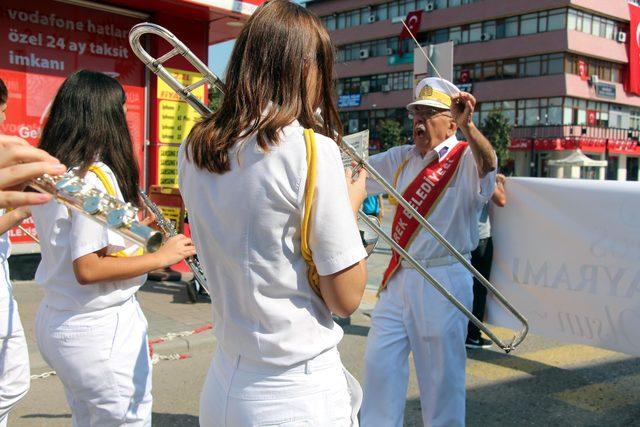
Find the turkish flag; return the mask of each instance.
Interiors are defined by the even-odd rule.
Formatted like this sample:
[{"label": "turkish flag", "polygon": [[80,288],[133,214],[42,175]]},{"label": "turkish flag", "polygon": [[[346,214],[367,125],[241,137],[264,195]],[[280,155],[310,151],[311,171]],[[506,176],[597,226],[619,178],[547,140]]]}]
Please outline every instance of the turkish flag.
[{"label": "turkish flag", "polygon": [[466,69],[460,71],[459,80],[459,82],[464,84],[469,82],[470,80],[470,70]]},{"label": "turkish flag", "polygon": [[593,126],[597,125],[597,114],[596,110],[587,109],[587,125]]},{"label": "turkish flag", "polygon": [[630,32],[627,38],[629,57],[629,62],[625,78],[625,91],[639,95],[640,95],[640,19],[640,7],[632,3],[628,3],[630,14]]},{"label": "turkish flag", "polygon": [[409,12],[405,20],[406,27],[404,24],[399,38],[402,39],[410,38],[412,34],[416,36],[420,28],[423,10],[420,10]]},{"label": "turkish flag", "polygon": [[585,62],[579,59],[578,63],[579,75],[581,79],[585,81],[588,80],[588,71],[587,66]]}]

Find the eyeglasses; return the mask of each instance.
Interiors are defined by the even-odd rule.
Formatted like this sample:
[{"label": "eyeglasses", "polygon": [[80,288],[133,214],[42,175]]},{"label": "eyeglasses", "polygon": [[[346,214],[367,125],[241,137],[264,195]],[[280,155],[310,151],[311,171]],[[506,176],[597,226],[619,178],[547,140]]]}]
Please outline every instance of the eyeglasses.
[{"label": "eyeglasses", "polygon": [[430,108],[422,109],[424,108],[416,109],[411,112],[410,116],[416,116],[424,118],[426,121],[437,116],[445,114],[449,117],[451,117],[449,110],[441,110]]}]

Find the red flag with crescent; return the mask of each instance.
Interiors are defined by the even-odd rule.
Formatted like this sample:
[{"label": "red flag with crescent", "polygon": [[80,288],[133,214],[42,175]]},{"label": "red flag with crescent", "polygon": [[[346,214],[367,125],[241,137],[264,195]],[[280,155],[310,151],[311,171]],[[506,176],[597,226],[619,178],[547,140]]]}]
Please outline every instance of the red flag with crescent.
[{"label": "red flag with crescent", "polygon": [[[415,37],[416,36],[420,28],[423,10],[418,10],[414,11],[408,13],[407,17],[405,19],[406,27],[403,25],[402,31],[399,38],[402,39],[410,38],[412,33]],[[409,30],[411,33],[410,35]]]},{"label": "red flag with crescent", "polygon": [[625,83],[625,91],[639,95],[640,95],[640,7],[632,3],[629,3],[630,19],[630,31],[627,38],[629,57],[629,61],[626,74]]}]

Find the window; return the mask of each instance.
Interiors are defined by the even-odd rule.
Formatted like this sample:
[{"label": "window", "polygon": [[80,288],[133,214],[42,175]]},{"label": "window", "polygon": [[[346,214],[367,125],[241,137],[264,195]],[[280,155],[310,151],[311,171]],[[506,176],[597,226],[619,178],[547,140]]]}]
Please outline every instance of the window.
[{"label": "window", "polygon": [[512,17],[505,19],[504,24],[505,22],[505,37],[513,37],[518,35],[518,17]]},{"label": "window", "polygon": [[492,20],[490,21],[485,21],[482,25],[482,32],[489,35],[491,39],[492,38],[496,38],[496,21]]},{"label": "window", "polygon": [[503,19],[498,19],[496,22],[496,35],[495,33],[496,38],[502,38],[506,37],[505,32],[505,20]]},{"label": "window", "polygon": [[472,42],[477,42],[481,41],[482,29],[482,25],[481,23],[477,23],[469,26],[469,42],[474,43]]},{"label": "window", "polygon": [[547,27],[547,31],[553,31],[563,29],[565,28],[566,16],[566,11],[562,9],[554,10],[549,12],[549,15]]},{"label": "window", "polygon": [[503,78],[507,79],[512,78],[516,78],[518,74],[518,69],[517,60],[505,60],[503,63]]},{"label": "window", "polygon": [[552,54],[554,55],[549,55],[548,60],[548,65],[547,70],[548,74],[560,74],[564,72],[563,67],[563,54]]},{"label": "window", "polygon": [[533,13],[534,14],[529,14],[521,16],[520,25],[520,34],[523,35],[533,34],[537,32],[537,14]]},{"label": "window", "polygon": [[483,69],[483,79],[486,80],[492,80],[496,79],[496,63],[494,62],[488,62],[484,64]]}]

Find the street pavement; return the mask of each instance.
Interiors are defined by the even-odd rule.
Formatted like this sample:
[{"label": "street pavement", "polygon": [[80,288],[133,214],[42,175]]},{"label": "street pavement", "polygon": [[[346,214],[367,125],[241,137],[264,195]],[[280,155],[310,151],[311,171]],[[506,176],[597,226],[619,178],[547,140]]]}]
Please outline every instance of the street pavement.
[{"label": "street pavement", "polygon": [[[582,345],[562,343],[531,334],[516,351],[508,355],[496,349],[468,351],[467,368],[467,426],[623,426],[640,425],[640,359],[610,351]],[[215,340],[209,329],[154,345],[155,352],[162,356],[181,354],[189,357],[181,360],[161,360],[153,367],[154,426],[197,426],[199,394],[215,347]],[[193,332],[211,323],[210,304],[204,300],[192,305],[188,301],[183,282],[154,282],[148,281],[137,296],[149,322],[150,338],[168,337],[168,333]],[[71,424],[71,417],[59,379],[54,376],[33,379],[30,392],[10,415],[9,426],[67,426]],[[369,315],[375,304],[375,289],[388,260],[388,252],[384,247],[369,258],[369,283],[361,306],[344,327],[345,337],[339,346],[344,364],[358,379],[362,380],[364,353],[370,322]],[[43,292],[33,281],[14,282],[14,291],[28,339],[32,375],[46,374],[51,371],[39,355],[34,339],[34,317]],[[419,391],[412,366],[405,413],[405,426],[421,426]],[[502,339],[512,337],[512,330],[493,328]],[[390,216],[386,216],[383,226],[388,229]]]}]

